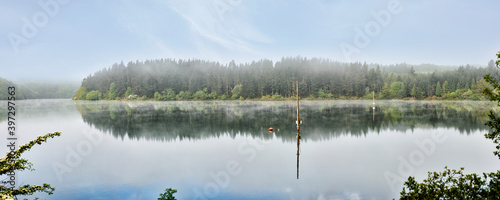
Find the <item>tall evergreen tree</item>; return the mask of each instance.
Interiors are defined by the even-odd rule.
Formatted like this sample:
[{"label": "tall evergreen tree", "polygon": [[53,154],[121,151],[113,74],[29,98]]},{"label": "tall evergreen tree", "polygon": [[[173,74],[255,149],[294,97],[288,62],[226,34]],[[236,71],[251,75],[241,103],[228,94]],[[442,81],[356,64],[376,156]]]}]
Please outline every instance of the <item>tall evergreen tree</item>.
[{"label": "tall evergreen tree", "polygon": [[448,81],[446,81],[443,83],[442,90],[442,95],[446,95],[448,91]]},{"label": "tall evergreen tree", "polygon": [[442,93],[441,95],[442,90],[441,92],[441,85],[439,81],[436,86],[436,94],[435,92],[436,96],[441,97]]},{"label": "tall evergreen tree", "polygon": [[414,99],[417,95],[417,92],[416,85],[414,84],[412,89],[411,92],[412,97],[414,97]]},{"label": "tall evergreen tree", "polygon": [[115,98],[118,97],[117,92],[118,92],[116,86],[116,85],[114,82],[110,84],[109,92],[108,97],[111,100],[117,99]]}]

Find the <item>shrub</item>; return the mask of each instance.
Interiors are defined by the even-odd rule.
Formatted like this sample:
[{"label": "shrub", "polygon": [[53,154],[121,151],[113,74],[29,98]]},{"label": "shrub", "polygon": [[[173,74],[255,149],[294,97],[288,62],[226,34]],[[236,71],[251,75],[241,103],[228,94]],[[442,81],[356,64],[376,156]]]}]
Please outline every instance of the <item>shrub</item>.
[{"label": "shrub", "polygon": [[103,97],[102,96],[101,92],[97,91],[98,90],[94,90],[92,91],[88,93],[87,92],[86,99],[89,100],[99,100]]}]

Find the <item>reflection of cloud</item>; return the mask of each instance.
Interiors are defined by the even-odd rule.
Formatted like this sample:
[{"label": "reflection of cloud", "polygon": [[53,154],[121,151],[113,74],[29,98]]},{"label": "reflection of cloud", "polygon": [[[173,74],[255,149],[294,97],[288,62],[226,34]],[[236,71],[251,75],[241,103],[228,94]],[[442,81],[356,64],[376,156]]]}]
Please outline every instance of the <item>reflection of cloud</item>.
[{"label": "reflection of cloud", "polygon": [[[168,4],[169,8],[173,10],[177,13],[190,24],[193,31],[208,40],[228,50],[256,53],[256,52],[252,47],[252,42],[267,43],[271,42],[269,39],[242,17],[244,8],[241,1],[224,1],[216,0],[210,1],[200,0],[196,0],[196,2],[185,3],[185,1],[179,0],[171,0]],[[206,48],[206,44],[200,40],[196,40],[200,50]]]}]

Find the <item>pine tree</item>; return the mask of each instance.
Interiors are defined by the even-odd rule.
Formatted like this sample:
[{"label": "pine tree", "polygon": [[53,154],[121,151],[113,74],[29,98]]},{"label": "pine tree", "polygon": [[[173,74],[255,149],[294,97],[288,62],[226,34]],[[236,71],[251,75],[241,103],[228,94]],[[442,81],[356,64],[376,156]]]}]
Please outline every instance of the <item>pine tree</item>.
[{"label": "pine tree", "polygon": [[400,86],[400,88],[398,92],[398,98],[405,98],[406,96],[406,90],[404,85],[401,81]]},{"label": "pine tree", "polygon": [[448,81],[445,81],[442,86],[442,96],[445,96],[447,93],[449,89],[448,86],[449,88],[448,83]]},{"label": "pine tree", "polygon": [[414,83],[412,90],[411,91],[411,95],[415,98],[417,94],[416,86]]},{"label": "pine tree", "polygon": [[117,92],[116,85],[114,82],[110,84],[109,92],[108,97],[111,100],[115,100],[117,96]]},{"label": "pine tree", "polygon": [[436,87],[436,96],[441,97],[441,91],[442,93],[441,89],[441,86],[439,80]]}]

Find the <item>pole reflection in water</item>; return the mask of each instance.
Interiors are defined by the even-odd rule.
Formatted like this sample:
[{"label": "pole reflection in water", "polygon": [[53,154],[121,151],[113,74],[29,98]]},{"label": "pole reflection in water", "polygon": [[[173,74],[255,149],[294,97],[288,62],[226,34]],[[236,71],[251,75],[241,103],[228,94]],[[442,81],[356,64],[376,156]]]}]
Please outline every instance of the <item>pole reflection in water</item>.
[{"label": "pole reflection in water", "polygon": [[373,106],[373,110],[372,108],[373,111],[373,115],[372,122],[374,122],[375,116],[375,107],[374,94],[374,90],[372,95],[373,99],[373,104],[372,102]]},{"label": "pole reflection in water", "polygon": [[297,155],[296,153],[297,157],[297,179],[299,179],[299,158],[300,152],[299,154],[300,148],[300,141],[301,137],[299,133],[297,133]]},{"label": "pole reflection in water", "polygon": [[373,113],[372,122],[374,122],[375,118],[375,106],[373,106],[372,113]]},{"label": "pole reflection in water", "polygon": [[297,179],[299,179],[299,158],[300,152],[299,154],[300,146],[300,138],[301,140],[300,132],[300,128],[299,126],[301,123],[299,116],[299,96],[298,81],[296,82],[297,88],[297,119],[296,123],[297,127],[297,137],[296,135],[297,141],[297,155]]}]

